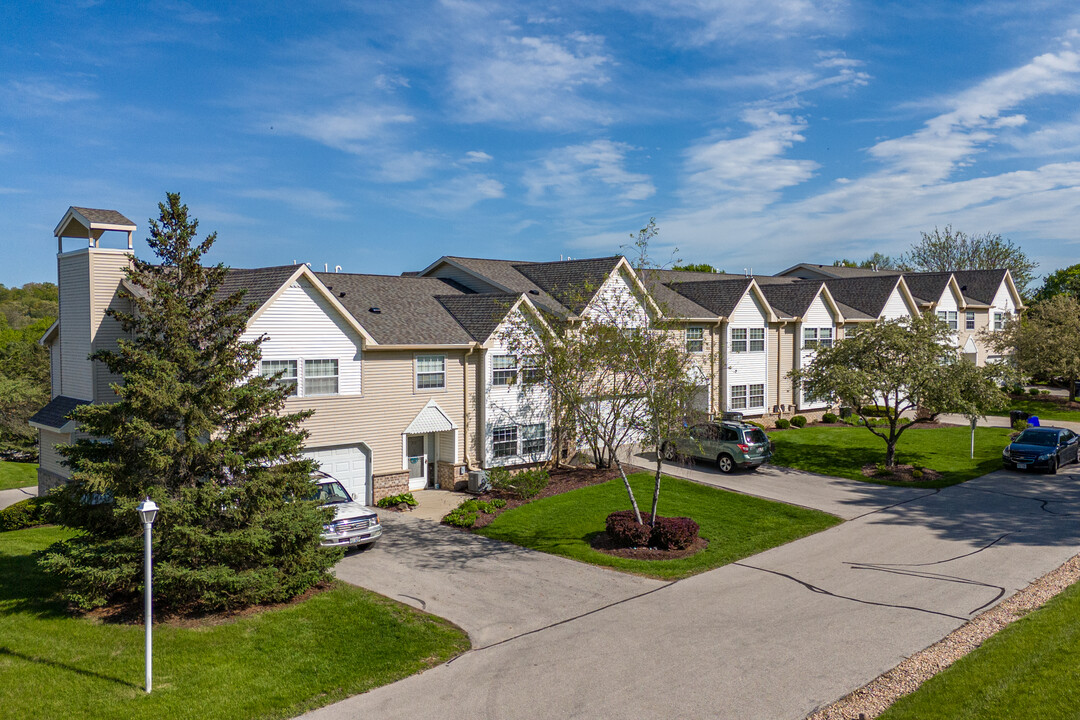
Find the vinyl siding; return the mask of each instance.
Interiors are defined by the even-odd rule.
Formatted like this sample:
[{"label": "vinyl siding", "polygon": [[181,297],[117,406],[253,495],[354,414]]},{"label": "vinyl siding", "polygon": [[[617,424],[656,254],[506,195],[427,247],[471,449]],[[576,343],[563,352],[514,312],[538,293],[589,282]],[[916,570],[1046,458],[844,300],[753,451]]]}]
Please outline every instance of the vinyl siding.
[{"label": "vinyl siding", "polygon": [[62,394],[62,365],[60,351],[60,342],[58,338],[49,347],[50,367],[51,397],[54,398]]},{"label": "vinyl siding", "polygon": [[[94,249],[89,252],[90,268],[90,326],[92,351],[117,349],[117,339],[127,335],[115,319],[106,315],[108,309],[130,311],[130,301],[119,297],[120,286],[130,262],[128,251]],[[94,401],[99,402],[113,402],[118,398],[110,385],[120,382],[120,378],[109,372],[104,363],[94,362],[92,370],[94,377]]]},{"label": "vinyl siding", "polygon": [[583,317],[599,322],[612,322],[622,327],[645,327],[648,323],[648,315],[641,301],[624,274],[620,272],[608,277],[582,313]]},{"label": "vinyl siding", "polygon": [[[798,325],[798,334],[795,340],[798,348],[797,355],[798,367],[804,367],[812,361],[816,354],[816,350],[803,348],[804,328],[831,328],[833,332],[834,343],[838,334],[834,315],[820,294],[819,294],[807,311],[803,322]],[[796,395],[798,399],[798,405],[800,409],[810,409],[828,407],[828,402],[807,402],[800,387]]]},{"label": "vinyl siding", "polygon": [[63,458],[56,449],[56,444],[70,444],[71,436],[66,433],[61,433],[45,430],[39,430],[39,466],[44,469],[66,478],[70,477],[70,470],[62,464]]},{"label": "vinyl siding", "polygon": [[90,364],[87,359],[91,351],[91,331],[89,292],[89,254],[88,249],[58,255],[58,280],[60,292],[59,305],[60,333],[61,385],[67,396],[85,400],[93,400],[93,375]]},{"label": "vinyl siding", "polygon": [[262,346],[262,359],[267,360],[298,360],[298,381],[301,395],[305,394],[303,360],[338,359],[338,395],[360,395],[362,391],[361,348],[361,337],[315,288],[307,279],[302,278],[284,291],[248,328],[243,337],[247,342],[266,334],[267,339]]},{"label": "vinyl siding", "polygon": [[[767,312],[753,292],[748,291],[736,306],[726,327],[725,347],[727,351],[724,357],[726,366],[725,409],[739,411],[750,415],[763,414],[769,406],[770,391],[769,382],[769,347],[767,327]],[[732,352],[732,329],[762,328],[765,332],[765,352]],[[764,404],[756,407],[738,408],[731,408],[731,387],[744,385],[748,387],[754,384],[764,384]],[[746,345],[749,351],[749,338]]]},{"label": "vinyl siding", "polygon": [[786,375],[795,367],[795,356],[798,345],[796,334],[798,327],[791,323],[778,328],[777,332],[778,338],[778,361],[771,364],[778,367],[779,404],[790,405],[795,403],[792,387],[792,382]]},{"label": "vinyl siding", "polygon": [[[365,352],[364,360],[363,395],[302,397],[290,398],[286,403],[286,411],[293,412],[305,409],[314,409],[316,413],[303,424],[310,434],[307,444],[311,448],[364,442],[371,449],[372,471],[376,475],[406,470],[402,438],[405,430],[432,398],[459,429],[463,427],[464,351],[446,352],[446,389],[437,391],[415,391],[414,353],[410,351]],[[457,432],[457,443],[463,443],[463,433]]]},{"label": "vinyl siding", "polygon": [[880,317],[887,320],[891,320],[910,315],[910,309],[898,287],[896,287],[890,295],[881,313]]}]

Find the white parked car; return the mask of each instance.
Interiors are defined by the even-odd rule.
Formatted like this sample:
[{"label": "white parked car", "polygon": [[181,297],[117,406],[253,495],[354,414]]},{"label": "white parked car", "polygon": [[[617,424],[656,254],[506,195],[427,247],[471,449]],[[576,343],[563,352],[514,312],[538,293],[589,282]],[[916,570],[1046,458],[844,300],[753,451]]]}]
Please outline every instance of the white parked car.
[{"label": "white parked car", "polygon": [[382,530],[377,513],[361,503],[354,501],[346,489],[334,477],[317,470],[312,476],[317,484],[317,492],[316,499],[325,507],[332,507],[335,512],[335,519],[324,527],[322,546],[338,546],[348,548],[370,545],[381,536]]}]

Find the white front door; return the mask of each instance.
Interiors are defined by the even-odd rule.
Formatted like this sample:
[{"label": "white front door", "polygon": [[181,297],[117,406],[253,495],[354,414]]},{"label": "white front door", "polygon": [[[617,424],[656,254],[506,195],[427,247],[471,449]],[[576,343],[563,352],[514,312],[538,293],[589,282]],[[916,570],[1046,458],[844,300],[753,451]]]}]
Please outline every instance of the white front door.
[{"label": "white front door", "polygon": [[406,443],[407,464],[409,475],[409,491],[423,490],[427,485],[428,473],[428,457],[425,451],[425,436],[421,435],[407,436]]},{"label": "white front door", "polygon": [[355,501],[370,505],[368,478],[369,458],[365,447],[357,445],[339,446],[307,449],[305,456],[319,463],[321,470],[341,482]]}]

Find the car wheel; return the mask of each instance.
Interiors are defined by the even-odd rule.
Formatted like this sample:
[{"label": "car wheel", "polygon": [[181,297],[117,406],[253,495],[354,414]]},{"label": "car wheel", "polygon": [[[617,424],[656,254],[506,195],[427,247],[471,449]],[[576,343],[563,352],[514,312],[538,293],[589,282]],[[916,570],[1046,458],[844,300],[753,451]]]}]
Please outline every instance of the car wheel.
[{"label": "car wheel", "polygon": [[722,473],[729,474],[735,470],[735,463],[733,457],[727,454],[720,454],[717,459],[717,464],[718,468]]},{"label": "car wheel", "polygon": [[1055,457],[1049,461],[1048,470],[1047,469],[1048,474],[1057,474],[1058,467],[1057,458]]},{"label": "car wheel", "polygon": [[669,442],[665,442],[661,447],[661,458],[669,462],[675,460],[676,456],[674,445]]}]

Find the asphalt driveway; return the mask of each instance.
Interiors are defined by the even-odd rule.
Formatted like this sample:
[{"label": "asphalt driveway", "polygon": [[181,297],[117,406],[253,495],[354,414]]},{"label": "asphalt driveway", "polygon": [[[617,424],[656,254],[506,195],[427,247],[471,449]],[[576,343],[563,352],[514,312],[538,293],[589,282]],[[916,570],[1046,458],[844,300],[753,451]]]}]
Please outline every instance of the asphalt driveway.
[{"label": "asphalt driveway", "polygon": [[0,509],[3,509],[20,501],[37,496],[37,486],[29,486],[29,487],[0,490]]},{"label": "asphalt driveway", "polygon": [[[661,716],[687,718],[799,718],[868,681],[1073,556],[1080,545],[1080,472],[1073,466],[1056,476],[1024,475],[1003,471],[939,491],[922,491],[897,500],[894,489],[860,484],[845,498],[839,486],[821,483],[829,503],[862,511],[847,522],[823,532],[700,575],[642,592],[631,589],[628,598],[548,624],[537,621],[531,631],[474,650],[441,667],[311,713],[314,718],[516,718]],[[501,556],[491,547],[492,571],[515,567],[519,557],[513,548]],[[742,479],[771,486],[776,495],[792,478],[753,475]],[[358,571],[367,557],[357,556]],[[508,594],[508,604],[522,599]]]}]

